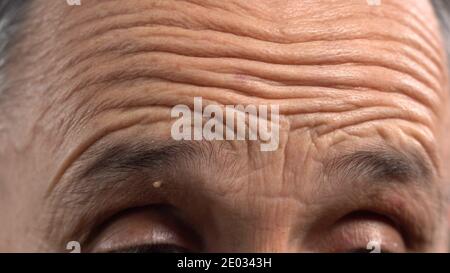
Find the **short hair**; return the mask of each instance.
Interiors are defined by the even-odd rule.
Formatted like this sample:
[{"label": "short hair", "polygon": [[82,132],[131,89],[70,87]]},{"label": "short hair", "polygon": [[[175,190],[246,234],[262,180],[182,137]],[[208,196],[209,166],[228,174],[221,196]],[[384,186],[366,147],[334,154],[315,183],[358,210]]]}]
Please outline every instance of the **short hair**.
[{"label": "short hair", "polygon": [[446,0],[431,0],[432,3],[436,14],[439,20],[441,28],[441,33],[444,41],[444,45],[447,53],[447,60],[450,60],[450,1]]},{"label": "short hair", "polygon": [[[22,12],[26,3],[31,1],[29,0],[0,0],[0,70],[6,65],[8,58],[8,50],[13,44],[19,30],[19,26],[21,21],[22,16]],[[2,77],[3,73],[0,73],[0,95],[1,93],[1,88],[3,84],[4,78]]]}]

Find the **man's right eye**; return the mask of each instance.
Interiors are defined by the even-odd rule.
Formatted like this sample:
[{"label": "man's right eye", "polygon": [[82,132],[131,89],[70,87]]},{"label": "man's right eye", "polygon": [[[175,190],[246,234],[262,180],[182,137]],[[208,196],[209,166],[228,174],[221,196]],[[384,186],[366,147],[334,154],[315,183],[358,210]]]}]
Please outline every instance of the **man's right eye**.
[{"label": "man's right eye", "polygon": [[168,207],[159,206],[155,207],[131,209],[114,217],[102,225],[103,227],[98,231],[98,235],[89,244],[88,251],[100,253],[178,253],[201,252],[201,245],[200,240],[194,231],[189,227],[183,223],[171,212],[172,208]]}]

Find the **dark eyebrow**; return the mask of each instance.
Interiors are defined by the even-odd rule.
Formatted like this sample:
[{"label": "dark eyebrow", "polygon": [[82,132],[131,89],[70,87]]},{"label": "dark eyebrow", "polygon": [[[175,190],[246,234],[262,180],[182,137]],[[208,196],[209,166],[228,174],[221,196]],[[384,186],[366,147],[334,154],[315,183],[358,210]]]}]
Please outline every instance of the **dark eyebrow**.
[{"label": "dark eyebrow", "polygon": [[434,173],[432,166],[420,152],[412,148],[401,151],[390,146],[376,146],[337,156],[325,161],[324,168],[324,173],[329,176],[338,175],[342,177],[364,177],[365,179],[377,181],[391,181],[393,180],[402,182],[413,181],[425,181],[431,179]]},{"label": "dark eyebrow", "polygon": [[176,168],[182,160],[187,164],[193,161],[210,156],[211,152],[212,146],[204,142],[186,141],[163,141],[159,142],[142,140],[104,144],[94,148],[80,158],[69,175],[70,179],[75,181],[92,180],[120,181],[128,179],[132,175],[146,175],[152,172],[159,173],[163,170],[167,170],[171,168]]}]

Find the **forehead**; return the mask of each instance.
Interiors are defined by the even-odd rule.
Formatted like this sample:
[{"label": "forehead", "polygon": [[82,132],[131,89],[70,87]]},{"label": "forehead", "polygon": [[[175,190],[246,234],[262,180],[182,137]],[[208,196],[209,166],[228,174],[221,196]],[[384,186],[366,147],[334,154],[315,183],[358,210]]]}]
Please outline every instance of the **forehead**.
[{"label": "forehead", "polygon": [[[432,155],[438,130],[436,123],[443,114],[443,102],[446,97],[446,71],[442,46],[436,21],[429,1],[384,0],[380,6],[370,6],[367,1],[261,1],[256,5],[248,1],[113,1],[106,0],[82,1],[81,6],[69,6],[63,1],[38,1],[34,2],[27,23],[28,35],[23,47],[33,48],[15,68],[17,83],[32,82],[33,92],[40,93],[38,110],[30,119],[40,117],[36,122],[57,126],[55,135],[75,135],[77,140],[102,127],[103,132],[114,125],[106,125],[121,118],[127,120],[142,116],[151,117],[149,122],[169,118],[168,112],[172,106],[179,104],[192,104],[192,97],[201,96],[206,101],[222,104],[279,104],[281,113],[287,118],[292,133],[305,128],[315,133],[313,137],[335,143],[328,136],[337,132],[360,136],[367,134],[365,130],[381,124],[386,128],[394,127],[419,143]],[[40,69],[32,69],[38,62]]]}]

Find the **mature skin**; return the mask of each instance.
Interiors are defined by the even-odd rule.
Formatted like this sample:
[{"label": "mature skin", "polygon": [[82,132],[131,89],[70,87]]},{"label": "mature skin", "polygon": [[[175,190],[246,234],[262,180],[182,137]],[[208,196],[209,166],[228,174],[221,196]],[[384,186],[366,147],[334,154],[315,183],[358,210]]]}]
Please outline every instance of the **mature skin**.
[{"label": "mature skin", "polygon": [[[10,98],[3,103],[0,143],[0,251],[64,251],[67,241],[80,240],[84,251],[117,251],[138,245],[169,244],[193,251],[257,252],[350,251],[365,249],[369,240],[380,240],[384,251],[447,251],[447,203],[449,143],[447,70],[437,22],[429,1],[383,0],[382,6],[374,7],[361,0],[297,1],[276,0],[258,1],[169,0],[85,1],[78,7],[70,7],[62,1],[35,0],[31,5],[22,36],[11,54],[17,58],[8,69]],[[261,152],[259,143],[250,141],[194,142],[174,142],[170,136],[170,109],[177,104],[192,104],[194,96],[202,96],[205,103],[226,104],[279,104],[281,113],[280,148],[273,152]]]}]

